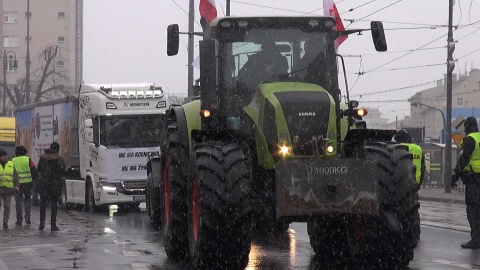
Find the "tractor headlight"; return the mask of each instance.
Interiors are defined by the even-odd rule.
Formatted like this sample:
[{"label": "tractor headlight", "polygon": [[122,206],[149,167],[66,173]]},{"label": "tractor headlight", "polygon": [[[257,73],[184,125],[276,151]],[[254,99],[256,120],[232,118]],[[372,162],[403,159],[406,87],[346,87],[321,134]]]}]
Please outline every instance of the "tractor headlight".
[{"label": "tractor headlight", "polygon": [[284,145],[280,147],[280,152],[283,156],[287,155],[291,152],[291,148],[285,145]]},{"label": "tractor headlight", "polygon": [[326,149],[326,152],[329,153],[333,153],[335,151],[335,147],[332,145],[328,145]]}]

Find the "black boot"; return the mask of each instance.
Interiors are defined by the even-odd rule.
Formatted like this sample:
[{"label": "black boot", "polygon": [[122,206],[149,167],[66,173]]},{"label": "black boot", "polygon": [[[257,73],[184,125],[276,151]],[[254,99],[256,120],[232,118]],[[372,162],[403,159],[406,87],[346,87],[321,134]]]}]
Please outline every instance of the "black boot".
[{"label": "black boot", "polygon": [[468,242],[461,244],[461,247],[467,249],[479,249],[480,247],[480,243],[472,239]]},{"label": "black boot", "polygon": [[57,202],[52,202],[51,209],[51,231],[59,231],[59,229],[56,225],[57,207],[56,203],[55,205],[53,204]]},{"label": "black boot", "polygon": [[8,229],[8,223],[3,223],[3,229]]},{"label": "black boot", "polygon": [[39,230],[43,230],[45,227],[45,223],[46,209],[46,205],[41,205],[40,208],[40,221]]}]

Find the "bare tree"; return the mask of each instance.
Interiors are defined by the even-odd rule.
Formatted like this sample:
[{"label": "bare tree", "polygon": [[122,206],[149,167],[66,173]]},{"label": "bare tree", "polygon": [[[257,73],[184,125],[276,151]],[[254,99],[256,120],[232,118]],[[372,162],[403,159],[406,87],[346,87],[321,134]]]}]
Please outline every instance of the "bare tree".
[{"label": "bare tree", "polygon": [[[67,72],[60,63],[62,48],[55,45],[50,45],[39,52],[36,63],[33,63],[33,67],[30,78],[30,88],[31,103],[35,103],[44,100],[48,100],[65,96],[74,93],[74,87],[72,82],[71,82]],[[15,108],[26,105],[25,98],[26,89],[25,88],[26,78],[20,78],[12,88],[14,89],[6,88],[6,92],[12,104]]]}]

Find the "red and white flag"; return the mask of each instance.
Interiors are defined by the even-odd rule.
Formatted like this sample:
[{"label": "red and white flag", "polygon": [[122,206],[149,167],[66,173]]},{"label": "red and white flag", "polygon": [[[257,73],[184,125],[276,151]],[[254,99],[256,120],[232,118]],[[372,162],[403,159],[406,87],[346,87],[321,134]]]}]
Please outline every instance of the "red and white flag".
[{"label": "red and white flag", "polygon": [[215,0],[200,0],[199,9],[201,17],[205,19],[209,22],[216,18],[217,16],[217,11],[216,7]]},{"label": "red and white flag", "polygon": [[[324,15],[327,16],[331,16],[335,18],[336,22],[336,30],[339,31],[344,31],[345,29],[336,6],[333,0],[323,0],[323,5]],[[342,37],[338,37],[335,41],[335,47],[337,50],[341,43],[342,43],[346,40],[348,36],[340,36]]]}]

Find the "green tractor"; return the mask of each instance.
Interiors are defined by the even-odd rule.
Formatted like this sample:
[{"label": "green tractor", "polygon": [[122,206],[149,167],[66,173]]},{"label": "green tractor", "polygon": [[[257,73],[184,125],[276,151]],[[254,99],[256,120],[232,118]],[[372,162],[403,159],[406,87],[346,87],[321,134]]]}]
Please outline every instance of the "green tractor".
[{"label": "green tractor", "polygon": [[[156,170],[160,171],[161,217],[165,249],[168,257],[178,260],[189,259],[196,269],[242,269],[248,264],[252,233],[258,229],[285,231],[291,222],[306,222],[312,248],[321,262],[337,266],[354,262],[377,265],[384,269],[406,266],[413,257],[413,249],[416,244],[416,215],[419,205],[416,194],[412,157],[405,146],[391,141],[395,130],[369,130],[361,117],[365,110],[357,108],[358,102],[348,99],[348,88],[343,99],[338,82],[338,58],[345,74],[343,58],[336,53],[335,41],[338,37],[366,30],[336,31],[334,17],[233,17],[217,18],[204,28],[203,39],[200,43],[200,94],[179,106],[172,106],[169,111],[161,160]],[[370,31],[377,51],[386,51],[386,45],[382,22],[372,22]],[[169,25],[167,55],[178,54],[178,25]]]}]

